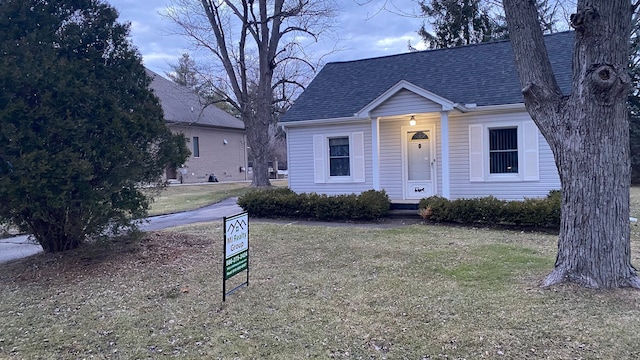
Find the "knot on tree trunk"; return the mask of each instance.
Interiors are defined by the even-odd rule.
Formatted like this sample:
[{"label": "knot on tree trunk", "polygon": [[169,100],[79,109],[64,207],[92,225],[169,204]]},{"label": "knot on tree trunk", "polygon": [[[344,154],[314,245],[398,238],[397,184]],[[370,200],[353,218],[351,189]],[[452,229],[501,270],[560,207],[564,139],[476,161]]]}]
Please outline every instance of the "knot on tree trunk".
[{"label": "knot on tree trunk", "polygon": [[548,87],[538,85],[533,83],[529,83],[521,90],[524,97],[527,110],[532,114],[536,114],[539,112],[548,112],[545,110],[556,109],[562,101],[562,94],[557,93]]},{"label": "knot on tree trunk", "polygon": [[626,92],[630,83],[630,77],[625,69],[616,69],[614,66],[606,64],[598,64],[593,66],[589,76],[591,83],[593,93],[600,102],[606,105],[613,103],[621,92]]},{"label": "knot on tree trunk", "polygon": [[591,20],[596,19],[599,15],[596,8],[591,6],[587,6],[582,9],[578,10],[578,12],[570,15],[570,24],[575,30],[580,32],[584,30],[586,24],[590,22]]}]

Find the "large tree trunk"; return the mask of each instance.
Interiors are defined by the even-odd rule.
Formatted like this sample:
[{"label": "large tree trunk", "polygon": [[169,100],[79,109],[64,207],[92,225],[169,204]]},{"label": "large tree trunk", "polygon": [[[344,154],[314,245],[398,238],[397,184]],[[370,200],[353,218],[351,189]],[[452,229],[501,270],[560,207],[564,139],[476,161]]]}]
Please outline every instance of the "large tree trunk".
[{"label": "large tree trunk", "polygon": [[630,81],[627,71],[631,13],[630,0],[579,1],[576,14],[572,15],[572,26],[576,29],[573,66],[572,91],[571,96],[563,96],[558,87],[548,59],[534,4],[528,0],[503,0],[509,30],[527,109],[549,143],[554,154],[563,192],[561,224],[555,268],[544,282],[543,287],[567,281],[590,287],[640,287],[640,282],[631,263],[630,251],[629,203],[630,169],[626,100]]},{"label": "large tree trunk", "polygon": [[251,152],[253,160],[253,168],[252,187],[270,187],[271,185],[268,174],[268,163],[271,153],[270,148],[269,125],[270,114],[265,112],[264,108],[255,114],[249,115],[251,118],[250,122],[245,120],[245,125],[248,144],[251,146]]}]

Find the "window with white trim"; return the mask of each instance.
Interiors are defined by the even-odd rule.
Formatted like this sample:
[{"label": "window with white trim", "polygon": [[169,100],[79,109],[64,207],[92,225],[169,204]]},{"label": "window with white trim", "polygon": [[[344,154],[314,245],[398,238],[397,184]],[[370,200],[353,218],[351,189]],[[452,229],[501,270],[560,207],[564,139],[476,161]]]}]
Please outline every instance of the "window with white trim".
[{"label": "window with white trim", "polygon": [[489,173],[493,174],[510,173],[518,173],[518,127],[508,128],[488,129],[489,141]]},{"label": "window with white trim", "polygon": [[336,137],[334,138],[329,138],[329,176],[351,176],[350,167],[349,144],[349,137]]},{"label": "window with white trim", "polygon": [[522,122],[506,122],[469,125],[469,180],[473,182],[494,181],[539,181],[539,165],[538,142],[539,138],[537,126],[531,120]]},{"label": "window with white trim", "polygon": [[364,132],[353,132],[351,133],[323,134],[317,134],[313,136],[314,172],[314,183],[320,183],[343,182],[365,182],[364,137]]}]

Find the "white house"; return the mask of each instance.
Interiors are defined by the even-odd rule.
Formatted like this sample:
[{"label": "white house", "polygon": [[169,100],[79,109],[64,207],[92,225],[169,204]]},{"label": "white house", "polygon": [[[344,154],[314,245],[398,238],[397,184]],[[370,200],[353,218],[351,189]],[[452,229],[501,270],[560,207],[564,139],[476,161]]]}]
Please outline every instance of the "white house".
[{"label": "white house", "polygon": [[[325,194],[359,193],[370,189],[385,190],[394,204],[416,204],[421,198],[437,195],[451,199],[481,197],[491,195],[501,199],[522,199],[526,197],[545,197],[550,190],[561,188],[558,173],[550,147],[525,109],[510,42],[502,41],[451,48],[408,53],[391,56],[327,64],[279,122],[286,129],[288,145],[289,187],[296,192],[315,192]],[[566,95],[570,90],[573,32],[564,32],[546,36],[545,41],[559,85]]]}]

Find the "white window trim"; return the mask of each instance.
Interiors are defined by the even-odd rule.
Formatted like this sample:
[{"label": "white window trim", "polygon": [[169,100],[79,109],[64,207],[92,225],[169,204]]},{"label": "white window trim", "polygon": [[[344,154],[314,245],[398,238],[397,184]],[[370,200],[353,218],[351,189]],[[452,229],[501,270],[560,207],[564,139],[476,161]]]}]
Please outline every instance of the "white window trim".
[{"label": "white window trim", "polygon": [[[496,182],[504,181],[506,182],[511,181],[522,181],[523,177],[523,167],[524,163],[522,146],[524,136],[522,123],[518,123],[516,124],[512,124],[506,125],[502,124],[498,125],[487,124],[483,132],[484,140],[483,142],[484,148],[483,152],[486,160],[485,165],[486,165],[485,172],[486,176],[485,181],[498,181]],[[516,127],[517,133],[517,140],[518,148],[517,146],[518,158],[518,173],[491,173],[490,170],[490,135],[489,137],[490,130],[507,129],[512,129]]]},{"label": "white window trim", "polygon": [[[365,182],[364,153],[364,132],[335,132],[337,133],[317,134],[313,136],[314,170],[314,183],[356,183]],[[340,138],[346,136],[349,140],[349,153],[350,175],[346,176],[330,176],[329,141],[330,138]]]},{"label": "white window trim", "polygon": [[[327,183],[337,183],[352,182],[353,174],[353,146],[354,148],[353,140],[351,134],[345,134],[341,135],[336,135],[326,136],[324,140],[325,144],[326,164],[326,173],[325,175]],[[331,171],[330,164],[330,147],[329,145],[330,139],[336,139],[339,138],[347,138],[349,142],[349,175],[330,175]]]},{"label": "white window trim", "polygon": [[[537,127],[533,121],[503,121],[469,125],[469,182],[512,182],[539,181],[539,153],[538,142],[539,136]],[[489,156],[489,129],[517,128],[518,144],[518,173],[506,173],[494,174],[490,173]]]}]

